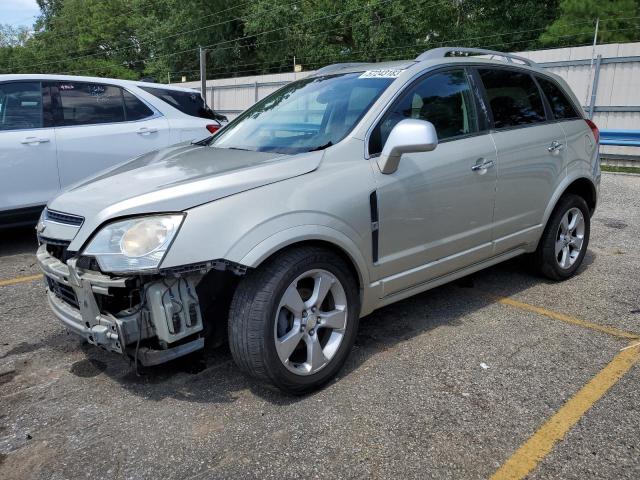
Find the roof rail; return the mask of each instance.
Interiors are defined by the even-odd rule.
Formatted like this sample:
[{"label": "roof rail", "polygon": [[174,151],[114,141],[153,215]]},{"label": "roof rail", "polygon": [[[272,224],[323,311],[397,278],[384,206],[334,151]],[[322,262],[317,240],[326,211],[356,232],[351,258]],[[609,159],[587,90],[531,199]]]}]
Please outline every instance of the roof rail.
[{"label": "roof rail", "polygon": [[319,69],[315,71],[313,75],[315,76],[319,74],[326,74],[344,69],[354,67],[367,64],[363,62],[355,62],[353,63],[339,63],[328,65]]},{"label": "roof rail", "polygon": [[414,60],[419,61],[443,58],[452,53],[460,53],[479,54],[503,57],[508,63],[513,63],[513,60],[517,60],[529,66],[536,66],[536,62],[523,57],[502,52],[478,48],[452,47],[441,47],[425,51]]}]

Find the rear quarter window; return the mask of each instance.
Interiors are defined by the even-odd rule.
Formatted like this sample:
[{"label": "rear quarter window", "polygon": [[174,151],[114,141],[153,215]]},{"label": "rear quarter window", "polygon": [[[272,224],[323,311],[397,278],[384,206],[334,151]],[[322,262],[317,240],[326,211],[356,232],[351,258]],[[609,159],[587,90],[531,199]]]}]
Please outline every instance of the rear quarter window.
[{"label": "rear quarter window", "polygon": [[559,120],[580,118],[575,108],[564,92],[553,82],[547,79],[540,77],[536,77],[537,80],[552,110],[555,119]]},{"label": "rear quarter window", "polygon": [[217,118],[213,112],[207,108],[201,96],[198,92],[190,92],[151,87],[140,86],[141,89],[177,109],[187,115],[200,118],[213,119]]},{"label": "rear quarter window", "polygon": [[489,105],[493,114],[494,124],[495,129],[521,126],[539,123],[546,121],[546,117],[542,99],[539,89],[530,74],[509,69],[479,69],[479,73],[485,88]]},{"label": "rear quarter window", "polygon": [[125,106],[126,113],[126,117],[127,121],[136,121],[145,119],[150,117],[154,115],[154,112],[138,98],[129,92],[123,89],[123,95]]}]

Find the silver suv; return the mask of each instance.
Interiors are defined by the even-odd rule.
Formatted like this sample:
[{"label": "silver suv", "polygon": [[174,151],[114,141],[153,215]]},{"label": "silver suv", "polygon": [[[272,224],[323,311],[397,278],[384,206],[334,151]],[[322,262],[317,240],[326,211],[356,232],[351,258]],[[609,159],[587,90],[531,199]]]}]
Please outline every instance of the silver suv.
[{"label": "silver suv", "polygon": [[[542,274],[556,281],[575,275],[585,254],[600,181],[597,126],[587,120],[565,82],[526,59],[498,52],[445,48],[427,51],[414,60],[381,64],[341,64],[329,66],[302,80],[291,83],[252,107],[211,138],[194,144],[181,144],[139,157],[73,187],[50,202],[37,227],[40,243],[37,255],[47,283],[50,306],[64,325],[91,343],[126,356],[144,365],[155,365],[228,340],[233,357],[241,369],[288,392],[303,393],[324,384],[341,368],[354,342],[360,318],[379,308],[521,254],[530,254]],[[472,53],[504,59],[481,58]]]}]

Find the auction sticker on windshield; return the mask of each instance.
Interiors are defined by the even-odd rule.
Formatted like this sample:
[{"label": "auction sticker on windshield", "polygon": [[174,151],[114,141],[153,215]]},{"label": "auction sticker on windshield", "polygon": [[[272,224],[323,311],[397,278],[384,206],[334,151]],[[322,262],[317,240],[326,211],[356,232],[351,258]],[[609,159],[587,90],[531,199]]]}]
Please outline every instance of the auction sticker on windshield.
[{"label": "auction sticker on windshield", "polygon": [[370,70],[365,72],[358,77],[360,78],[397,78],[404,70],[390,69],[380,69],[378,70]]}]

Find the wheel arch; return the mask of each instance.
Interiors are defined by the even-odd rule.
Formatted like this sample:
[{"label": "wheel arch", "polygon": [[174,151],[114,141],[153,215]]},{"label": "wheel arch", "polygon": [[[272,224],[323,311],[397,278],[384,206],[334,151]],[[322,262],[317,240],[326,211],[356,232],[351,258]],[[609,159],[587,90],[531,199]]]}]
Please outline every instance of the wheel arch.
[{"label": "wheel arch", "polygon": [[369,270],[364,257],[357,244],[343,233],[330,227],[317,225],[310,225],[290,228],[279,232],[262,241],[243,256],[239,263],[250,268],[257,268],[268,259],[285,250],[300,246],[310,245],[322,247],[334,252],[343,259],[353,274],[358,286],[362,300],[370,281]]},{"label": "wheel arch", "polygon": [[564,181],[557,190],[549,203],[545,212],[543,225],[546,225],[550,218],[560,199],[567,193],[572,193],[581,196],[587,202],[591,216],[594,212],[597,204],[597,189],[593,181],[589,177],[581,176],[576,178],[569,178]]},{"label": "wheel arch", "polygon": [[582,197],[586,202],[589,208],[590,215],[593,215],[597,202],[597,191],[593,182],[589,179],[585,177],[580,177],[572,182],[564,191],[559,198],[568,193],[572,193]]}]

